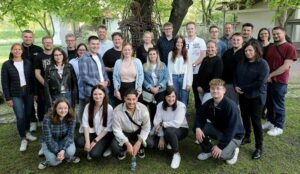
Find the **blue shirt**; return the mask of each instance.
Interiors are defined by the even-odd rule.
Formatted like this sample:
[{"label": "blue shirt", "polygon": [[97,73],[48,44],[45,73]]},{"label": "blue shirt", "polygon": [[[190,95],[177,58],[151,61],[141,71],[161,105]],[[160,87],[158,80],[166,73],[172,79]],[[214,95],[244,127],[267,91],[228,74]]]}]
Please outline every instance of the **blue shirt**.
[{"label": "blue shirt", "polygon": [[164,36],[161,36],[157,42],[157,45],[156,46],[159,51],[160,55],[160,57],[161,61],[165,63],[167,66],[168,64],[168,55],[170,51],[172,51],[174,44],[174,38],[173,38],[169,40]]}]

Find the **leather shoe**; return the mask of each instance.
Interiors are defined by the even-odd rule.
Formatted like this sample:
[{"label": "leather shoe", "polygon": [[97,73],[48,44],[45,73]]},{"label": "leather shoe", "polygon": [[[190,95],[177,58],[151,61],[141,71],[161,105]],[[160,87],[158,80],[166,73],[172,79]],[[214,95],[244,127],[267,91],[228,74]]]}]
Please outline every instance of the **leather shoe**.
[{"label": "leather shoe", "polygon": [[241,145],[243,145],[251,143],[251,139],[249,138],[243,138],[242,143],[241,141]]},{"label": "leather shoe", "polygon": [[257,160],[261,158],[262,152],[262,150],[260,149],[256,149],[254,153],[252,154],[252,158],[253,160]]}]

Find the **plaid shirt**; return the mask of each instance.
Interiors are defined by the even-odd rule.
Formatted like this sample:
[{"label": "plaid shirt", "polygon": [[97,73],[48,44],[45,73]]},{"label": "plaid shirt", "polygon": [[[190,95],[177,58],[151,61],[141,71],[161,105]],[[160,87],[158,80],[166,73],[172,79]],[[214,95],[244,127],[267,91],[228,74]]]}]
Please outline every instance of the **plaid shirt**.
[{"label": "plaid shirt", "polygon": [[65,119],[60,122],[61,123],[55,124],[53,123],[51,118],[47,117],[45,117],[43,121],[43,141],[47,146],[49,150],[55,154],[62,150],[66,150],[70,144],[74,143],[74,132],[76,124],[75,120],[74,119],[69,127]]}]

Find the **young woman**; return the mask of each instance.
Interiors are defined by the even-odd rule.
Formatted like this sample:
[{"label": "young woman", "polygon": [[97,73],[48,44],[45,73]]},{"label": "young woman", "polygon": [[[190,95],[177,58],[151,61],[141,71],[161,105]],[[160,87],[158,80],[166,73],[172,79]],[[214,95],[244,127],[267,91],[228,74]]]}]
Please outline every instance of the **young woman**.
[{"label": "young woman", "polygon": [[[77,47],[76,52],[77,50],[77,57],[73,59],[71,59],[69,63],[72,65],[76,75],[77,79],[77,84],[78,88],[80,88],[79,67],[79,59],[81,59],[86,52],[87,51],[87,47],[84,43],[80,43]],[[76,116],[76,120],[81,123],[83,111],[85,106],[84,102],[81,100],[80,99],[85,97],[83,96],[84,95],[80,92],[84,90],[85,89],[78,89],[79,95],[79,108],[78,108]]]},{"label": "young woman", "polygon": [[269,73],[269,68],[267,63],[262,57],[263,52],[262,51],[260,43],[257,41],[251,41],[246,43],[245,48],[245,60],[243,60],[237,65],[236,76],[234,84],[236,92],[239,94],[239,98],[241,114],[243,120],[243,124],[245,129],[245,135],[241,145],[246,144],[251,142],[250,138],[251,130],[251,124],[253,127],[255,139],[255,147],[256,149],[252,156],[252,159],[259,159],[262,153],[263,139],[263,135],[261,123],[262,110],[266,100],[267,84],[267,80]]},{"label": "young woman", "polygon": [[152,44],[153,40],[153,33],[149,31],[145,31],[147,32],[144,32],[143,37],[143,44],[138,47],[137,46],[136,53],[136,57],[141,60],[142,64],[146,63],[149,49],[154,47],[153,42]]},{"label": "young woman", "polygon": [[189,92],[191,88],[193,80],[193,71],[192,62],[189,60],[185,41],[183,37],[182,36],[178,36],[175,38],[173,50],[169,53],[168,58],[168,64],[169,76],[170,76],[169,80],[168,85],[174,87],[177,95],[178,95],[178,100],[182,102],[187,106],[188,102],[188,98]]},{"label": "young woman", "polygon": [[110,145],[113,138],[112,127],[112,118],[113,110],[112,106],[108,104],[108,97],[103,86],[98,85],[98,86],[93,87],[89,103],[86,106],[83,113],[81,126],[79,130],[80,134],[76,142],[77,142],[78,147],[83,148],[88,153],[87,158],[89,159],[98,157],[102,156],[104,152]]},{"label": "young woman", "polygon": [[209,82],[213,79],[217,78],[221,78],[223,70],[223,63],[221,58],[217,56],[217,46],[216,42],[212,41],[208,41],[207,44],[207,55],[203,60],[198,72],[197,79],[196,77],[197,83],[197,89],[199,93],[200,98],[202,102],[202,104],[206,102],[208,99],[212,98],[210,92]]},{"label": "young woman", "polygon": [[262,58],[266,59],[266,57],[265,57],[268,50],[271,45],[273,45],[273,43],[270,43],[270,40],[271,36],[270,31],[266,28],[261,28],[258,33],[258,41],[260,41],[263,47],[263,54]]},{"label": "young woman", "polygon": [[23,60],[21,56],[23,52],[22,45],[17,43],[16,43],[11,46],[11,52],[12,58],[3,63],[1,71],[1,80],[3,92],[6,100],[9,107],[12,107],[16,116],[17,126],[18,131],[21,138],[21,142],[20,151],[26,151],[28,143],[28,140],[35,141],[37,138],[31,135],[29,131],[30,119],[32,112],[33,100],[33,96],[35,92],[34,87],[34,75],[32,71],[32,66],[29,60],[25,59]]},{"label": "young woman", "polygon": [[159,53],[157,49],[153,48],[149,48],[149,53],[147,57],[147,61],[148,62],[143,65],[144,69],[144,80],[143,84],[144,90],[154,95],[154,96],[156,103],[149,103],[145,102],[149,105],[150,118],[152,123],[155,114],[156,112],[156,105],[162,101],[163,101],[164,91],[165,91],[169,76],[168,74],[168,70],[166,66],[163,62],[160,61]]},{"label": "young woman", "polygon": [[173,155],[171,164],[171,168],[175,169],[179,167],[181,158],[179,151],[179,141],[185,138],[188,134],[188,124],[185,116],[186,112],[186,108],[185,104],[177,100],[175,89],[171,87],[168,87],[164,95],[164,100],[157,105],[157,109],[156,114],[153,121],[154,127],[154,132],[155,134],[153,144],[149,143],[149,146],[156,147],[162,151],[166,146],[168,149],[172,149]]},{"label": "young woman", "polygon": [[133,48],[131,44],[130,43],[126,43],[123,45],[121,59],[117,60],[114,67],[113,78],[113,82],[115,91],[114,94],[117,99],[116,103],[118,103],[115,105],[122,103],[123,99],[123,96],[126,90],[133,89],[137,90],[139,95],[139,97],[142,92],[142,87],[144,79],[143,68],[142,64],[140,60],[132,56],[133,52]]},{"label": "young woman", "polygon": [[38,166],[39,169],[44,169],[48,166],[56,166],[60,164],[65,158],[69,162],[78,163],[80,160],[80,158],[74,156],[76,150],[74,142],[74,131],[76,124],[72,110],[69,103],[67,99],[62,97],[56,100],[51,111],[47,115],[43,121],[43,130],[42,134],[43,138],[42,141],[42,147],[46,160],[40,163]]},{"label": "young woman", "polygon": [[73,108],[75,107],[75,103],[77,103],[78,97],[78,93],[77,80],[75,72],[72,66],[72,65],[67,62],[68,59],[64,51],[60,48],[54,48],[53,51],[51,60],[51,64],[46,68],[45,75],[45,84],[46,98],[47,108],[50,108],[52,103],[58,98],[63,96],[64,97],[70,102]]}]

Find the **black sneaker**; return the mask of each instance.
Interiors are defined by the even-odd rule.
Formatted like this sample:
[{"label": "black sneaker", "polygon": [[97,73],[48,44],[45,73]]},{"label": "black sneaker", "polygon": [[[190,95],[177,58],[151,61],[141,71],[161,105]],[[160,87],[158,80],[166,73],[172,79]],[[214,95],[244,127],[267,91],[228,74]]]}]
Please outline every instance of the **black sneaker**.
[{"label": "black sneaker", "polygon": [[126,155],[127,151],[123,151],[119,154],[118,155],[118,159],[121,160],[125,159],[126,157]]},{"label": "black sneaker", "polygon": [[145,158],[145,152],[144,148],[140,148],[138,152],[138,154],[139,158]]}]

